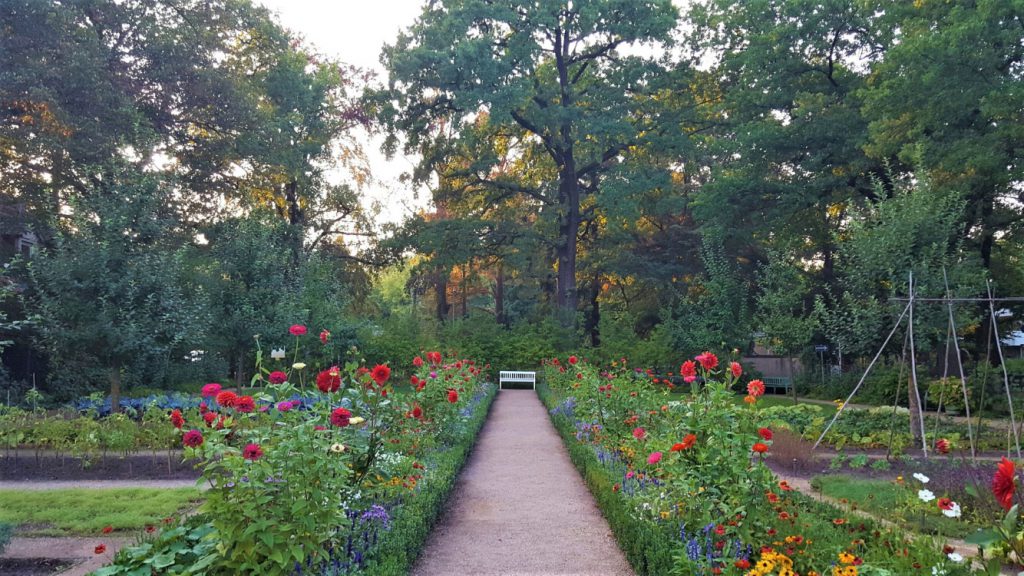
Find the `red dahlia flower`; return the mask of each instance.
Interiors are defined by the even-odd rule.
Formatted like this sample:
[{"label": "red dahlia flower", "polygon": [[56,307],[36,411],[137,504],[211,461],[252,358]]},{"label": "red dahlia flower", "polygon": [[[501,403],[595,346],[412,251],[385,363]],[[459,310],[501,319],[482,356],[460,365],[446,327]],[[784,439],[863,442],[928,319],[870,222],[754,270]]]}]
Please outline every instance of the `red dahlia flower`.
[{"label": "red dahlia flower", "polygon": [[205,442],[202,434],[198,429],[193,429],[183,434],[183,445],[186,447],[197,448]]},{"label": "red dahlia flower", "polygon": [[345,427],[350,424],[351,412],[345,408],[340,407],[333,410],[330,416],[330,420],[331,424],[337,427]]},{"label": "red dahlia flower", "polygon": [[730,362],[730,371],[733,377],[738,379],[742,374],[742,368],[740,364],[736,362]]},{"label": "red dahlia flower", "polygon": [[748,383],[747,391],[749,396],[756,398],[763,395],[765,392],[765,386],[762,380],[753,380]]},{"label": "red dahlia flower", "polygon": [[568,361],[570,365],[574,365],[578,362],[578,358],[577,357],[573,355],[568,358]]},{"label": "red dahlia flower", "polygon": [[773,435],[772,431],[768,428],[763,427],[758,430],[759,437],[766,441],[770,441],[773,439]]},{"label": "red dahlia flower", "polygon": [[692,360],[687,360],[681,365],[680,372],[681,376],[683,376],[686,383],[691,383],[696,380],[696,365]]},{"label": "red dahlia flower", "polygon": [[254,461],[260,459],[264,455],[264,451],[262,449],[259,445],[254,443],[250,443],[243,449],[242,454],[243,458],[247,460]]},{"label": "red dahlia flower", "polygon": [[419,356],[414,357],[414,358],[412,362],[413,366],[417,368],[422,367],[424,363],[423,359]]},{"label": "red dahlia flower", "polygon": [[376,382],[378,386],[384,386],[390,377],[391,369],[386,365],[377,364],[371,371],[371,378]]},{"label": "red dahlia flower", "polygon": [[177,429],[181,429],[185,422],[180,410],[178,409],[173,409],[170,415],[170,420],[173,426]]},{"label": "red dahlia flower", "polygon": [[453,403],[453,404],[458,402],[459,396],[457,391],[453,389],[449,389],[447,393],[447,398],[448,402]]},{"label": "red dahlia flower", "polygon": [[234,407],[239,413],[252,413],[255,409],[255,402],[253,397],[249,396],[241,396],[235,400]]},{"label": "red dahlia flower", "polygon": [[217,404],[223,407],[229,407],[233,406],[236,401],[238,397],[234,392],[228,391],[224,391],[217,394],[216,399]]},{"label": "red dahlia flower", "polygon": [[1003,457],[998,465],[996,473],[993,478],[992,485],[993,492],[998,502],[1005,510],[1009,510],[1012,506],[1017,481],[1015,468],[1015,464],[1007,458]]},{"label": "red dahlia flower", "polygon": [[321,371],[317,376],[316,381],[316,385],[319,390],[324,393],[337,392],[340,388],[341,383],[340,370],[337,366],[333,366],[327,370]]},{"label": "red dahlia flower", "polygon": [[304,336],[307,332],[307,328],[303,325],[295,324],[297,325],[292,325],[289,329],[289,333],[294,336]]},{"label": "red dahlia flower", "polygon": [[442,360],[442,356],[440,352],[435,351],[427,353],[427,358],[430,363],[435,365],[440,364]]},{"label": "red dahlia flower", "polygon": [[752,451],[759,454],[765,454],[769,449],[767,445],[761,442],[756,442],[752,447]]},{"label": "red dahlia flower", "polygon": [[695,358],[701,365],[704,370],[709,371],[717,367],[718,363],[718,357],[709,351],[706,351]]}]

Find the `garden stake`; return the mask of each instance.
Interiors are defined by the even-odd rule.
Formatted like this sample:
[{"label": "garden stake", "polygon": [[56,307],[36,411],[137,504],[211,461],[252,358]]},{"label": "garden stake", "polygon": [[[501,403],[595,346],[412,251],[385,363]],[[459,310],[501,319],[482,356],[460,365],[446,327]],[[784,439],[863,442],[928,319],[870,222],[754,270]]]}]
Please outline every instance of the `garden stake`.
[{"label": "garden stake", "polygon": [[928,454],[922,403],[917,380],[915,350],[913,308],[915,293],[912,270],[908,278],[908,287],[910,299],[909,306],[909,332],[911,363],[911,382],[917,403],[918,423],[920,430],[923,457],[927,460]]},{"label": "garden stake", "polygon": [[992,335],[996,343],[996,348],[999,358],[1004,378],[1004,388],[1006,392],[1014,442],[1018,459],[1021,459],[1021,452],[1018,429],[1016,423],[1013,405],[1013,399],[1010,390],[1007,372],[1000,343],[996,317],[992,298],[993,294],[992,289],[991,278],[987,287],[989,299],[989,308],[992,324]]},{"label": "garden stake", "polygon": [[[950,330],[958,365],[964,402],[972,462],[976,462],[976,450],[972,427],[966,379],[964,373],[962,359],[956,332],[956,327],[953,312],[953,305],[952,300],[947,300],[947,306],[950,324]],[[943,273],[947,299],[950,297],[950,293],[948,277],[945,267],[943,267]]]}]

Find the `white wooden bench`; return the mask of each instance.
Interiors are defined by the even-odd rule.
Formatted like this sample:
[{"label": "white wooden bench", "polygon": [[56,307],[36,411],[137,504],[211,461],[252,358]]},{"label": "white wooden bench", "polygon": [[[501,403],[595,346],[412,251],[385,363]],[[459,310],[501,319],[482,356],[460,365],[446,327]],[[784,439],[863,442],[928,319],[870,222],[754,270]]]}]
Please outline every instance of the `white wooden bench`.
[{"label": "white wooden bench", "polygon": [[536,382],[536,372],[530,371],[499,371],[499,389],[502,389],[504,383],[527,383],[531,384],[531,388],[535,390]]}]

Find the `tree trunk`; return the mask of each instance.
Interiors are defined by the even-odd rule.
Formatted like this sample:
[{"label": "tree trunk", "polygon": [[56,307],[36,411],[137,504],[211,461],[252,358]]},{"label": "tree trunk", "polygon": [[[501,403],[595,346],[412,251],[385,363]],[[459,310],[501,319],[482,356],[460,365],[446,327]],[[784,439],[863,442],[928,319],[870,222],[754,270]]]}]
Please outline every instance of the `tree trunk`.
[{"label": "tree trunk", "polygon": [[244,367],[245,355],[244,351],[240,351],[237,356],[236,360],[235,379],[236,387],[241,388],[245,383],[245,371]]},{"label": "tree trunk", "polygon": [[447,320],[448,313],[447,290],[447,285],[446,278],[442,270],[437,270],[435,277],[436,303],[435,313],[437,320],[443,323]]},{"label": "tree trunk", "polygon": [[569,327],[574,326],[578,300],[576,280],[577,240],[580,225],[579,192],[575,163],[570,152],[567,156],[566,164],[560,171],[559,189],[561,204],[561,213],[559,225],[560,239],[557,252],[558,262],[557,292],[556,301],[563,325]]},{"label": "tree trunk", "polygon": [[601,275],[598,273],[594,275],[590,288],[589,301],[590,305],[586,323],[586,331],[589,335],[591,347],[600,347],[600,330],[599,326],[600,318],[599,298],[601,290]]},{"label": "tree trunk", "polygon": [[494,290],[495,308],[495,321],[499,324],[507,327],[504,309],[504,275],[503,262],[498,262],[496,273],[496,278]]},{"label": "tree trunk", "polygon": [[111,407],[111,412],[116,413],[120,412],[121,386],[121,367],[117,365],[110,367],[109,372]]}]

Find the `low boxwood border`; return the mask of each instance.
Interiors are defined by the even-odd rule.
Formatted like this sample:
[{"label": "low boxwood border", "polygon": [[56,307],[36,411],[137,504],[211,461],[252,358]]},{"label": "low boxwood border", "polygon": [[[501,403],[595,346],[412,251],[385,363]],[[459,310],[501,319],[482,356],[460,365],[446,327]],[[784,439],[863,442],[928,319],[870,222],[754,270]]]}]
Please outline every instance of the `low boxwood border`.
[{"label": "low boxwood border", "polygon": [[620,478],[611,476],[608,468],[601,464],[592,448],[576,441],[574,424],[565,416],[552,414],[551,409],[555,408],[553,395],[545,383],[537,384],[537,392],[542,402],[548,409],[552,423],[560,435],[572,462],[580,473],[633,569],[639,576],[662,576],[672,573],[674,564],[672,556],[677,543],[674,538],[675,534],[636,518],[628,502],[612,488]]},{"label": "low boxwood border", "polygon": [[466,431],[453,446],[435,455],[433,462],[435,467],[430,479],[430,489],[418,492],[417,497],[406,502],[395,516],[390,531],[362,572],[370,576],[391,576],[408,573],[422,551],[431,532],[449,501],[459,474],[465,465],[475,445],[481,429],[486,421],[497,392],[497,385],[488,384],[466,425]]}]

